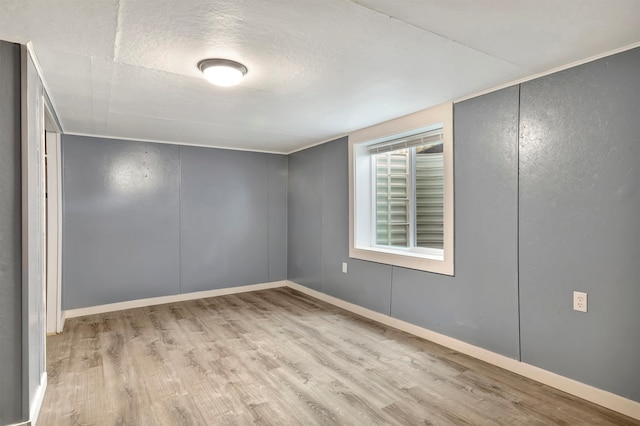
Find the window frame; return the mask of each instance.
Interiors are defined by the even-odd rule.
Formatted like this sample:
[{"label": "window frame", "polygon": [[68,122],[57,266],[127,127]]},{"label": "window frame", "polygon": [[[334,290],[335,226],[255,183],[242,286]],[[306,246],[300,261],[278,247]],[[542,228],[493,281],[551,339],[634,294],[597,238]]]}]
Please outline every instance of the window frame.
[{"label": "window frame", "polygon": [[[349,257],[352,258],[454,276],[454,178],[453,123],[453,103],[449,102],[432,108],[382,123],[350,133],[348,138],[349,172]],[[372,197],[371,167],[365,166],[367,161],[371,163],[370,154],[366,153],[366,147],[373,144],[434,129],[442,125],[444,165],[444,228],[443,232],[444,244],[442,256],[419,252],[381,246],[377,246],[372,238],[372,230],[376,228],[371,223],[373,210]]]}]

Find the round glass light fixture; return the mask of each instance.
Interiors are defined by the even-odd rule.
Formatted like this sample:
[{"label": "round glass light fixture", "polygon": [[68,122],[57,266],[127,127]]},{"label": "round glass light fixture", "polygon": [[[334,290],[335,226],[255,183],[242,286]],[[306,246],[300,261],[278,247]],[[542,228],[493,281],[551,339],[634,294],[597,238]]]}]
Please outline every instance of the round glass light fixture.
[{"label": "round glass light fixture", "polygon": [[198,67],[208,81],[215,85],[226,87],[238,84],[240,81],[248,71],[247,67],[240,63],[231,60],[223,59],[206,59],[198,62]]}]

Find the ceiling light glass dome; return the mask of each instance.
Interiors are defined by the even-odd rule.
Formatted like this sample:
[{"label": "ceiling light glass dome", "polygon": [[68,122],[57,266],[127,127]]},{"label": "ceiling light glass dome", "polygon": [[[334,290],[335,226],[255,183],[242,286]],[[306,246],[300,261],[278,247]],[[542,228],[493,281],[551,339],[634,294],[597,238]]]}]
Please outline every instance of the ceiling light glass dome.
[{"label": "ceiling light glass dome", "polygon": [[207,59],[199,62],[198,67],[204,75],[206,79],[215,85],[225,87],[232,86],[238,84],[246,74],[248,71],[247,67],[235,61],[224,59]]}]

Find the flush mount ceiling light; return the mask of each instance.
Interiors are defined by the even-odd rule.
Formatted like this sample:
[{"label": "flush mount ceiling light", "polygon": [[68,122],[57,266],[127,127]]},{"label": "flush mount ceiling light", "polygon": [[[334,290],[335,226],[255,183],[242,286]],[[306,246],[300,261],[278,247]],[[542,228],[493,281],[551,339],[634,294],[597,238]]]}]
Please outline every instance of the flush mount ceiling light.
[{"label": "flush mount ceiling light", "polygon": [[208,81],[215,85],[225,87],[232,86],[239,83],[240,81],[248,71],[247,67],[235,61],[224,59],[206,59],[198,62],[198,67]]}]

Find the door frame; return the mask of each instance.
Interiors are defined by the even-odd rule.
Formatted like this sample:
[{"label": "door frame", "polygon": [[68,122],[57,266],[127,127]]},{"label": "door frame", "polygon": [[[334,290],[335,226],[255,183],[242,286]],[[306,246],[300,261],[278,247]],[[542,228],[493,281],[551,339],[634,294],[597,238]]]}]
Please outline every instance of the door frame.
[{"label": "door frame", "polygon": [[46,189],[47,193],[46,212],[46,265],[46,335],[61,333],[63,328],[64,322],[62,306],[62,203],[61,190],[62,186],[60,129],[45,98],[45,128],[46,160]]}]

